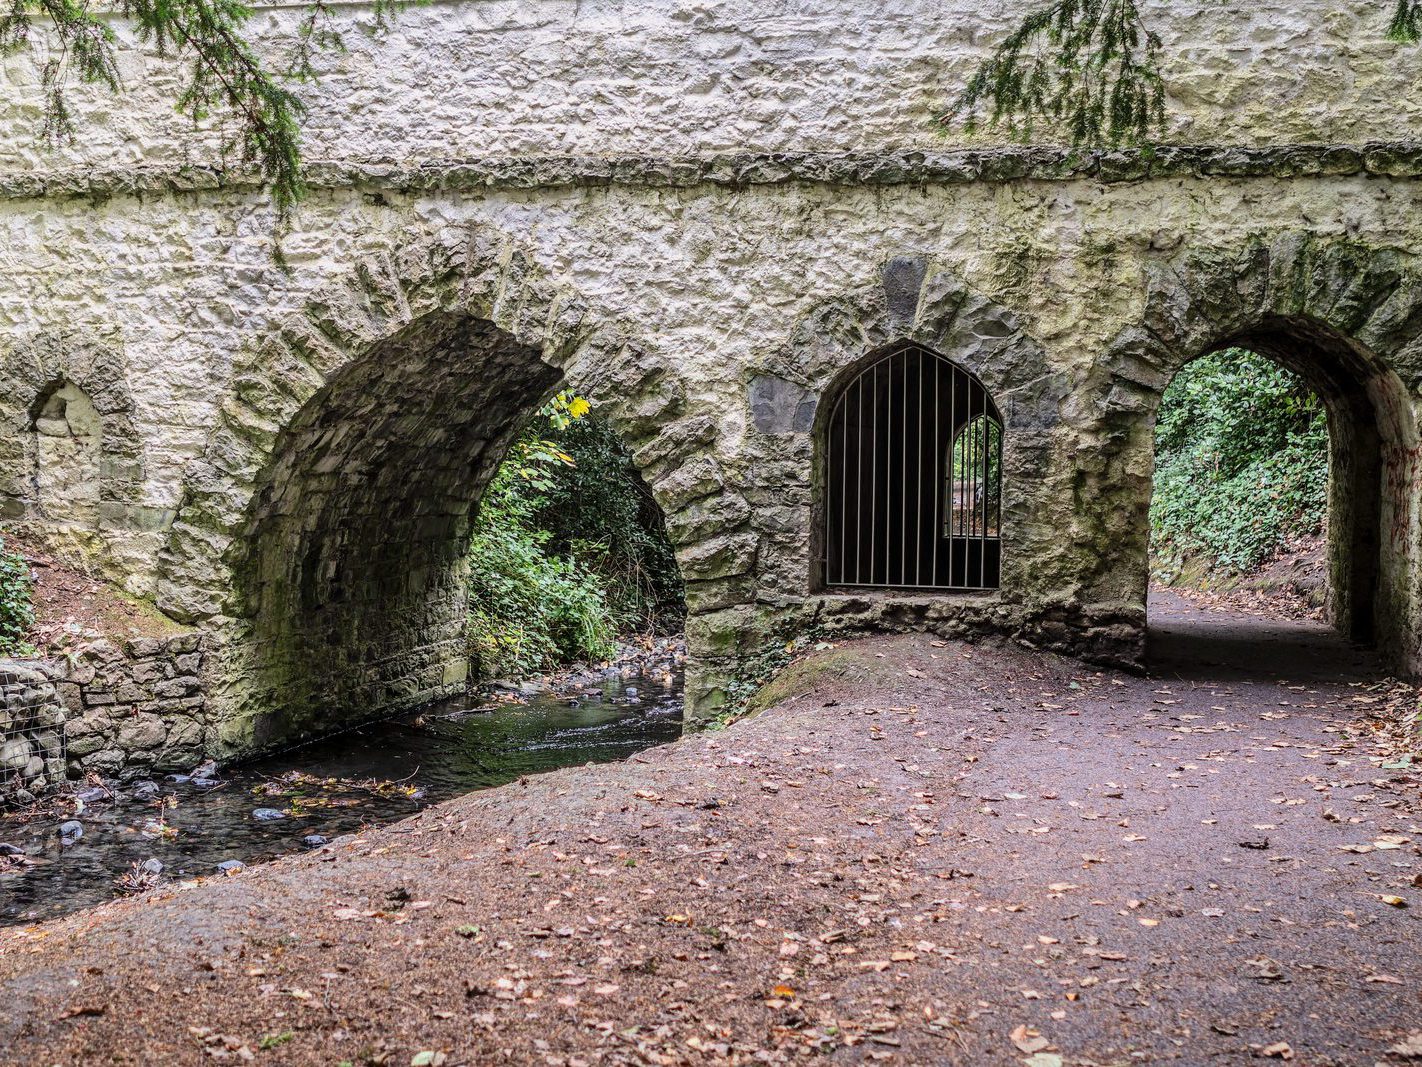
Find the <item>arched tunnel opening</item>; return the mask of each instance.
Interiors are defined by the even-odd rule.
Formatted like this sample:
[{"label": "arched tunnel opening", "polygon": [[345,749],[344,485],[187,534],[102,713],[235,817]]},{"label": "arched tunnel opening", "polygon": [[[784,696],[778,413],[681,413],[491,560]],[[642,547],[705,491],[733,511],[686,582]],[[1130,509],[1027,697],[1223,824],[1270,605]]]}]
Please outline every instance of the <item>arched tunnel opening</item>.
[{"label": "arched tunnel opening", "polygon": [[467,560],[468,620],[467,639],[472,679],[514,679],[577,663],[605,662],[619,655],[619,643],[634,636],[641,642],[680,634],[685,624],[685,590],[662,512],[623,441],[607,420],[572,390],[562,390],[534,412],[507,453],[476,509]]},{"label": "arched tunnel opening", "polygon": [[1393,469],[1406,450],[1407,429],[1399,415],[1402,384],[1358,345],[1320,322],[1282,319],[1226,339],[1180,369],[1163,392],[1154,423],[1149,569],[1152,658],[1159,659],[1166,646],[1159,627],[1179,604],[1170,594],[1183,590],[1230,614],[1319,619],[1358,646],[1375,646],[1395,659],[1407,640],[1402,605],[1405,546],[1387,534],[1394,514],[1408,514],[1410,488]]},{"label": "arched tunnel opening", "polygon": [[[616,624],[679,627],[680,583],[662,515],[611,424],[567,388],[558,369],[485,319],[439,312],[415,321],[330,378],[280,434],[251,508],[236,574],[240,613],[247,628],[241,714],[232,721],[228,744],[249,751],[268,748],[462,693],[482,675],[548,669],[559,659],[611,654]],[[578,587],[603,581],[607,570],[630,559],[625,545],[596,543],[609,524],[577,520],[611,499],[621,502],[625,523],[636,526],[644,556],[658,561],[656,580],[639,574],[642,601],[611,605],[600,591]],[[525,638],[540,614],[555,616],[536,658],[508,628],[523,627]],[[577,470],[575,450],[597,459],[596,469]]]},{"label": "arched tunnel opening", "polygon": [[1200,358],[1183,367],[1164,392],[1155,426],[1155,473],[1151,509],[1151,576],[1154,589],[1170,589],[1239,607],[1302,618],[1324,616],[1330,587],[1326,554],[1329,457],[1328,415],[1322,400],[1303,378],[1251,350],[1230,347]]}]

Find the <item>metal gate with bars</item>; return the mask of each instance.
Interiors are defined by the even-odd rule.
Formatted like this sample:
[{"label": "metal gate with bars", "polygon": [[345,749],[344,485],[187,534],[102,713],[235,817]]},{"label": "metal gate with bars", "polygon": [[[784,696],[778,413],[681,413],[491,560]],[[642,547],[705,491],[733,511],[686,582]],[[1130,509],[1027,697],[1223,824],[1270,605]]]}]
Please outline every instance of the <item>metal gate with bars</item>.
[{"label": "metal gate with bars", "polygon": [[969,591],[998,588],[1002,545],[1000,541],[1002,421],[998,411],[979,379],[944,357],[916,345],[886,353],[847,383],[835,399],[824,433],[823,578],[828,587],[874,587]]}]

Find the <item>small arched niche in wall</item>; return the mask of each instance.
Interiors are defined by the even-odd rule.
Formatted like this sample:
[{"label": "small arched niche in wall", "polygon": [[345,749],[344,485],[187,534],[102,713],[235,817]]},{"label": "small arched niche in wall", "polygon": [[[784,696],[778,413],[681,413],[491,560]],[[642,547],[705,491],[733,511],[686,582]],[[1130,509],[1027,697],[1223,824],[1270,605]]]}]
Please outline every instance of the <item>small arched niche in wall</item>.
[{"label": "small arched niche in wall", "polygon": [[985,387],[974,375],[935,351],[907,343],[880,354],[829,394],[830,410],[822,428],[821,534],[823,586],[828,589],[874,588],[949,591],[978,591],[998,588],[1001,570],[1002,416]]},{"label": "small arched niche in wall", "polygon": [[51,524],[92,528],[98,526],[103,442],[103,420],[89,395],[72,381],[60,380],[41,396],[33,409],[31,426],[32,442],[34,502],[38,517]]}]

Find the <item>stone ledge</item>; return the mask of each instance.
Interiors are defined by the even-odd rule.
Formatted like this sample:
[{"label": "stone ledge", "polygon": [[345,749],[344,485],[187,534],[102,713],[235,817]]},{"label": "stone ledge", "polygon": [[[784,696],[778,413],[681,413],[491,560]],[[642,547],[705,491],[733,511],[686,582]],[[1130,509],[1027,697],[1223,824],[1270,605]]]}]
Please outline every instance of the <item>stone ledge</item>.
[{"label": "stone ledge", "polygon": [[[1257,148],[1209,145],[1084,152],[1061,148],[1019,147],[972,150],[954,149],[864,153],[738,153],[679,156],[534,156],[436,160],[415,164],[376,160],[310,161],[305,177],[310,188],[408,192],[451,190],[593,188],[615,186],[688,188],[703,185],[731,188],[802,183],[852,186],[990,183],[1087,180],[1108,184],[1180,178],[1278,178],[1372,176],[1402,179],[1422,177],[1422,142],[1408,141],[1348,145],[1289,145]],[[262,187],[260,176],[250,168],[139,166],[0,175],[0,199],[88,198],[209,191],[251,191]]]}]

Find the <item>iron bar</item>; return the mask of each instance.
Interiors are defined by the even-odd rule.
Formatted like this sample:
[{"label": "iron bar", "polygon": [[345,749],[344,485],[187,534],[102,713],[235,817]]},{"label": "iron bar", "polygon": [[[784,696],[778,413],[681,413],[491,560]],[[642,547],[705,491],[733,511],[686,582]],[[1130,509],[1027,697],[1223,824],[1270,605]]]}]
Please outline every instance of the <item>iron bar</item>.
[{"label": "iron bar", "polygon": [[900,489],[900,558],[899,574],[900,584],[906,583],[908,520],[907,522],[908,482],[907,444],[908,440],[907,387],[908,377],[908,353],[901,353],[902,372],[900,378],[901,406],[901,424],[898,435],[901,443],[901,461],[899,481]]},{"label": "iron bar", "polygon": [[[835,411],[841,416],[841,445],[839,467],[841,479],[841,523],[839,529],[840,563],[837,577],[842,581],[846,571],[846,550],[848,535],[848,419],[845,411],[848,405],[847,391],[840,399]],[[827,481],[832,475],[827,473]]]},{"label": "iron bar", "polygon": [[855,574],[856,584],[862,584],[863,536],[862,524],[863,502],[864,407],[864,382],[862,376],[857,379],[858,389],[857,397],[856,452],[858,470],[856,484],[855,563]]},{"label": "iron bar", "polygon": [[[978,379],[941,356],[916,346],[905,346],[873,362],[839,390],[826,431],[825,508],[826,584],[923,590],[968,591],[995,588],[1000,576],[1002,419]],[[924,494],[933,494],[925,508]]]},{"label": "iron bar", "polygon": [[940,388],[941,380],[941,362],[935,359],[932,363],[934,388],[934,424],[932,441],[933,469],[933,477],[930,487],[934,500],[931,530],[930,550],[932,559],[931,568],[931,582],[935,587],[938,583],[938,565],[939,547],[942,537],[942,517],[941,512],[942,480],[940,466],[943,457],[942,452]]},{"label": "iron bar", "polygon": [[923,372],[924,360],[920,357],[917,361],[918,385],[915,401],[917,438],[916,443],[917,464],[921,466],[918,471],[918,486],[915,494],[916,508],[914,574],[916,583],[922,581],[922,472],[921,467],[923,456],[923,402],[924,398],[923,385]]},{"label": "iron bar", "polygon": [[875,565],[878,555],[877,551],[878,541],[878,447],[879,443],[878,430],[878,373],[881,363],[876,363],[873,368],[873,376],[871,380],[871,398],[870,415],[872,428],[870,438],[872,451],[870,465],[871,474],[870,489],[871,510],[869,567],[870,583],[874,585]]}]

